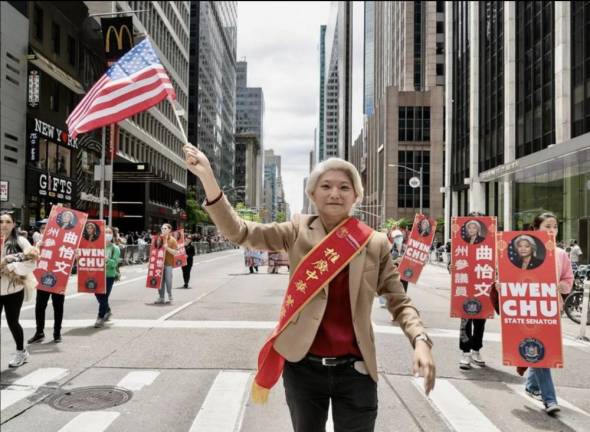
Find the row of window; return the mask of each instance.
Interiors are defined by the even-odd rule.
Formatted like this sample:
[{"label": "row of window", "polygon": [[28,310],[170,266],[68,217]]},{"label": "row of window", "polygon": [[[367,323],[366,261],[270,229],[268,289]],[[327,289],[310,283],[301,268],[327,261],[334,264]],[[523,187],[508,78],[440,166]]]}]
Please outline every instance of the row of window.
[{"label": "row of window", "polygon": [[[416,171],[422,170],[422,201],[423,208],[430,208],[430,152],[426,150],[422,151],[398,151],[398,164]],[[419,176],[414,172],[398,166],[398,207],[403,208],[408,208],[419,209],[420,205],[420,188],[412,188],[409,184],[410,178]]]},{"label": "row of window", "polygon": [[430,141],[430,107],[426,106],[399,106],[399,120],[398,141]]}]

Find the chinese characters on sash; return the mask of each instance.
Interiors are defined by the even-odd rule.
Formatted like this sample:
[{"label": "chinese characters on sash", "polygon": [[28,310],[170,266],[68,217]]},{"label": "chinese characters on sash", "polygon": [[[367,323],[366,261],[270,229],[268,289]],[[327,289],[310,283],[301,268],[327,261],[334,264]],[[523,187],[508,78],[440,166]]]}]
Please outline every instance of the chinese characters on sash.
[{"label": "chinese characters on sash", "polygon": [[158,235],[152,235],[150,254],[150,258],[148,264],[148,271],[146,283],[146,288],[152,288],[159,289],[161,286],[164,268],[165,254],[166,252],[163,238]]},{"label": "chinese characters on sash", "polygon": [[499,293],[502,333],[503,365],[521,366],[541,368],[563,368],[563,355],[560,318],[557,268],[556,259],[556,245],[554,237],[543,231],[515,231],[498,233],[498,251]]},{"label": "chinese characters on sash", "polygon": [[185,240],[184,235],[184,228],[176,231],[172,232],[172,236],[177,240],[178,248],[178,252],[176,256],[175,254],[173,268],[183,267],[187,265],[187,257],[184,244]]},{"label": "chinese characters on sash", "polygon": [[408,240],[406,250],[399,267],[400,278],[412,283],[416,283],[425,264],[430,254],[430,249],[435,233],[436,225],[436,221],[418,213],[415,217],[414,222],[410,236]]},{"label": "chinese characters on sash", "polygon": [[451,278],[451,317],[471,319],[485,319],[494,317],[494,309],[489,297],[491,288],[495,279],[496,259],[495,261],[496,217],[453,217],[451,228],[452,233],[451,242],[452,265]]},{"label": "chinese characters on sash", "polygon": [[102,294],[106,293],[105,251],[106,243],[104,232],[105,226],[105,222],[101,220],[88,220],[85,225],[79,245],[77,265],[78,265],[78,292]]},{"label": "chinese characters on sash", "polygon": [[34,274],[38,282],[37,289],[54,293],[62,294],[65,292],[69,276],[71,272],[76,253],[87,218],[88,214],[60,206],[52,206],[48,222],[43,235],[39,258]]}]

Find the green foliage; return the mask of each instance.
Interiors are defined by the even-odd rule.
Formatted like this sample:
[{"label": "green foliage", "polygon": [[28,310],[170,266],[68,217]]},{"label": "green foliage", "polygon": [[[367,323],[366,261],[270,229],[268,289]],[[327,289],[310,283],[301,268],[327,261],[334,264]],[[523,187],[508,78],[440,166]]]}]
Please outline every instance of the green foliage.
[{"label": "green foliage", "polygon": [[441,234],[444,233],[444,228],[445,224],[444,222],[444,218],[440,217],[436,219],[437,226],[436,224],[436,232]]},{"label": "green foliage", "polygon": [[276,214],[275,222],[281,223],[279,222],[285,222],[286,220],[286,216],[284,212],[280,211]]},{"label": "green foliage", "polygon": [[412,224],[412,221],[407,218],[393,219],[395,218],[388,218],[384,223],[382,227],[383,228],[387,229],[388,232],[393,226],[394,225],[398,225],[399,228],[404,229],[410,228]]},{"label": "green foliage", "polygon": [[262,218],[261,218],[260,214],[253,209],[249,208],[243,203],[239,201],[234,208],[240,217],[245,220],[255,222],[261,222]]},{"label": "green foliage", "polygon": [[198,203],[196,197],[196,192],[193,187],[187,191],[186,208],[187,217],[187,221],[189,225],[193,226],[193,231],[195,225],[200,224],[211,224],[212,222],[208,214]]}]

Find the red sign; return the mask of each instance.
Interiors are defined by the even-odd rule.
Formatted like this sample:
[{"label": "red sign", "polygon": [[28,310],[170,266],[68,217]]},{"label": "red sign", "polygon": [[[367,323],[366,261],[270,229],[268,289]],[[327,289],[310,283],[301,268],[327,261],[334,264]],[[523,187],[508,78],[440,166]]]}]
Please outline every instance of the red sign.
[{"label": "red sign", "polygon": [[78,270],[78,292],[101,294],[106,294],[106,289],[105,253],[106,243],[104,232],[106,223],[102,220],[88,220],[85,225],[79,245],[77,262]]},{"label": "red sign", "polygon": [[451,242],[452,264],[451,269],[451,317],[471,319],[485,319],[494,317],[494,309],[489,297],[491,288],[495,280],[496,258],[495,250],[496,244],[496,217],[453,217],[451,228],[452,233]]},{"label": "red sign", "polygon": [[556,262],[556,245],[554,237],[543,231],[513,231],[498,233],[498,263],[499,283],[498,288],[500,305],[502,332],[503,360],[504,365],[533,367],[538,368],[563,368],[563,355],[560,316],[557,267]]},{"label": "red sign", "polygon": [[407,247],[399,267],[400,278],[412,283],[416,283],[425,264],[428,259],[430,252],[430,248],[434,237],[436,226],[436,221],[418,213],[415,217],[414,222],[410,236],[407,242]]},{"label": "red sign", "polygon": [[87,219],[88,214],[60,206],[53,206],[50,213],[48,222],[43,235],[38,262],[34,274],[38,282],[37,289],[53,293],[64,294],[75,257],[75,252],[79,245],[82,231]]},{"label": "red sign", "polygon": [[152,235],[150,258],[148,265],[148,273],[145,287],[158,289],[161,287],[164,268],[165,252],[164,241],[162,237],[158,235]]},{"label": "red sign", "polygon": [[176,231],[172,232],[172,236],[177,240],[178,250],[179,250],[178,254],[174,258],[174,264],[173,268],[183,267],[187,265],[187,257],[184,244],[185,239],[184,236],[184,228]]}]

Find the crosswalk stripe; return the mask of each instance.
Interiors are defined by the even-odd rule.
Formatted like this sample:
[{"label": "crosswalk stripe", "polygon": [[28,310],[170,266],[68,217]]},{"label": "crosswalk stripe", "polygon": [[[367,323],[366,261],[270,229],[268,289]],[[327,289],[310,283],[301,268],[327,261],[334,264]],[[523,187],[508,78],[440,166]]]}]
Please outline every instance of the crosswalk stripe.
[{"label": "crosswalk stripe", "polygon": [[119,412],[111,411],[94,411],[90,412],[85,412],[78,415],[57,432],[101,432],[107,429],[110,425],[120,414]]},{"label": "crosswalk stripe", "polygon": [[139,391],[144,387],[152,384],[161,372],[155,371],[134,371],[127,374],[117,385],[117,386],[133,391]]},{"label": "crosswalk stripe", "polygon": [[[557,399],[560,406],[574,412],[570,413],[564,413],[563,415],[559,415],[558,420],[574,430],[590,430],[590,414],[562,398],[558,395]],[[520,385],[505,383],[505,385],[511,389],[515,393],[521,396],[534,405],[541,409],[544,409],[544,404],[540,401],[534,399],[527,395],[524,390],[524,385]]]},{"label": "crosswalk stripe", "polygon": [[41,368],[21,378],[5,389],[0,391],[0,407],[3,410],[23,399],[35,393],[39,387],[49,382],[61,379],[68,373],[68,369],[56,368]]},{"label": "crosswalk stripe", "polygon": [[[435,388],[430,394],[428,398],[436,408],[452,427],[457,432],[469,432],[475,430],[481,432],[501,432],[481,411],[447,380],[443,379],[437,379]],[[413,381],[418,388],[419,392],[423,394],[423,378],[415,378]]]},{"label": "crosswalk stripe", "polygon": [[246,372],[221,371],[215,379],[191,427],[189,432],[228,432],[239,431],[243,416],[246,396],[251,374]]}]

